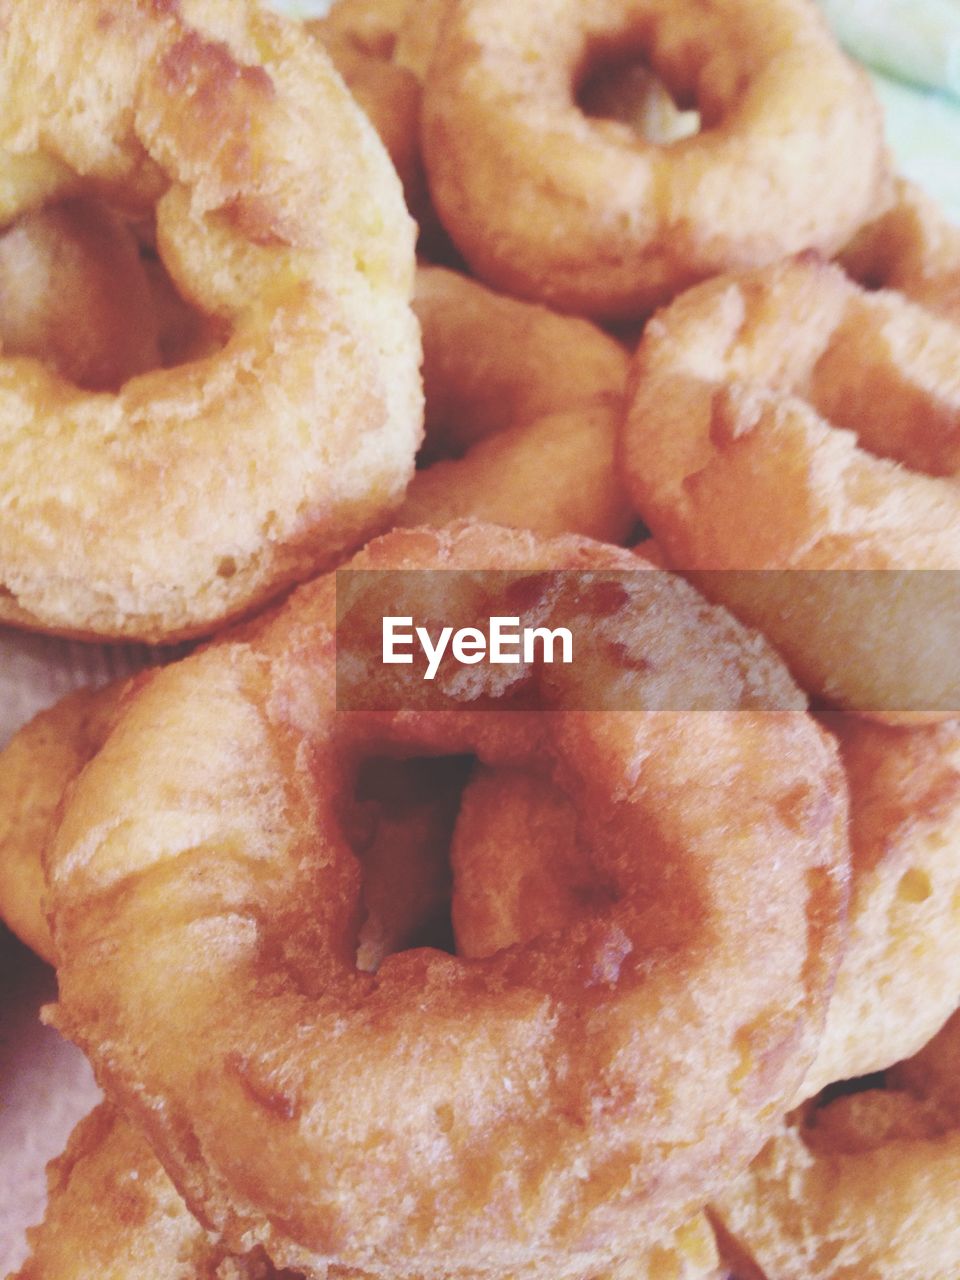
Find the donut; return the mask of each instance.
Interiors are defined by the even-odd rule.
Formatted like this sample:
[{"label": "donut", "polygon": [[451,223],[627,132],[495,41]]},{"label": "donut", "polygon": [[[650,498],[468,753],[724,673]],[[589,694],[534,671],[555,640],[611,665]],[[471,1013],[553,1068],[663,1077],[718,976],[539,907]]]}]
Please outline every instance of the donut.
[{"label": "donut", "polygon": [[755,273],[718,278],[688,292],[650,321],[636,354],[621,458],[628,490],[671,567],[692,575],[702,591],[768,635],[804,688],[844,709],[884,720],[920,723],[960,713],[960,671],[955,640],[960,624],[956,573],[912,573],[960,568],[957,420],[960,413],[959,329],[893,292],[865,292],[834,266],[804,256]]},{"label": "donut", "polygon": [[70,694],[22,728],[0,754],[0,918],[28,946],[52,965],[56,959],[44,911],[46,893],[40,857],[56,833],[63,796],[105,739],[129,680],[121,680],[97,690],[82,689]]},{"label": "donut", "polygon": [[[842,54],[815,7],[804,0],[773,0],[760,11],[751,0],[624,0],[617,4],[560,0],[521,6],[510,0],[464,0],[447,10],[425,86],[420,135],[431,192],[440,219],[476,275],[500,290],[594,318],[625,319],[651,311],[681,290],[721,271],[761,266],[810,247],[828,256],[841,250],[877,206],[888,184],[880,110],[864,74]],[[601,66],[628,62],[642,55],[679,105],[699,108],[703,128],[697,135],[661,148],[614,121],[589,119],[577,105],[577,91]]]},{"label": "donut", "polygon": [[888,1073],[886,1086],[835,1098],[815,1108],[793,1114],[752,1165],[711,1208],[725,1231],[731,1259],[739,1274],[769,1280],[948,1280],[960,1266],[960,1232],[956,1212],[956,1188],[960,1174],[960,1017],[954,1016],[936,1038],[913,1059]]},{"label": "donut", "polygon": [[[375,971],[385,956],[431,934],[444,910],[450,894],[448,851],[465,771],[464,760],[380,759],[368,761],[358,776],[356,795],[343,819],[363,871],[363,921],[358,934],[357,966],[364,971]],[[64,802],[79,775],[105,743],[124,695],[134,686],[130,680],[120,680],[98,689],[79,689],[41,713],[19,731],[0,755],[0,917],[18,937],[51,965],[56,959],[44,909],[46,890],[41,861],[56,835]]]},{"label": "donut", "polygon": [[[824,722],[837,740],[850,792],[851,897],[845,946],[817,1054],[796,1097],[798,1103],[832,1083],[880,1071],[917,1051],[936,1033],[960,1002],[956,957],[960,952],[960,737],[957,723],[912,729],[888,727],[832,713]],[[478,769],[467,786],[456,825],[451,856],[454,881],[452,920],[458,953],[483,956],[562,925],[581,911],[595,890],[591,863],[579,836],[576,812],[564,792],[531,770]]]},{"label": "donut", "polygon": [[136,241],[119,217],[95,202],[76,200],[25,214],[0,235],[0,348],[7,357],[21,355],[41,359],[63,378],[89,390],[116,390],[124,381],[159,365],[160,355],[152,292],[141,262]]},{"label": "donut", "polygon": [[159,254],[182,296],[230,329],[226,346],[207,359],[131,379],[110,397],[81,391],[39,364],[0,359],[0,409],[7,423],[0,459],[0,619],[77,636],[127,636],[157,641],[201,634],[338,559],[387,522],[409,478],[421,428],[418,335],[411,311],[413,233],[389,159],[324,55],[290,23],[244,3],[222,7],[124,2],[105,13],[98,0],[44,0],[31,6],[7,0],[0,25],[0,147],[25,157],[49,155],[83,178],[84,189],[108,189],[130,209],[156,210]]},{"label": "donut", "polygon": [[395,521],[398,526],[442,525],[464,517],[533,530],[546,536],[569,532],[613,542],[624,540],[636,521],[617,474],[615,449],[624,413],[627,358],[619,344],[588,322],[557,315],[542,307],[501,296],[456,273],[439,267],[419,268],[414,305],[423,332],[426,435],[418,469]]},{"label": "donut", "polygon": [[797,1101],[814,1095],[828,1084],[880,1071],[915,1053],[934,1036],[960,1003],[960,979],[955,958],[960,954],[960,724],[954,722],[917,729],[889,727],[834,714],[825,718],[825,724],[837,739],[850,790],[851,896],[846,947],[828,1010],[821,1044]]},{"label": "donut", "polygon": [[[549,570],[619,574],[622,587],[583,597],[591,653],[583,669],[559,667],[542,687],[545,707],[592,686],[627,680],[643,712],[508,713],[515,681],[472,667],[469,683],[443,677],[443,711],[336,711],[336,635],[361,634],[379,594],[350,596],[338,629],[335,574],[301,588],[264,624],[160,671],[139,691],[76,786],[46,864],[61,988],[55,1024],[88,1052],[103,1085],[144,1130],[192,1211],[233,1249],[263,1244],[274,1263],[317,1275],[333,1264],[380,1275],[433,1277],[467,1271],[580,1277],[631,1256],[646,1232],[675,1228],[751,1157],[810,1063],[838,951],[847,871],[844,785],[835,753],[773,653],[677,578],[639,571],[634,554],[591,542],[467,524],[444,530],[398,530],[373,542],[349,564],[354,571],[466,570],[468,607],[485,569],[526,575],[535,617],[552,618]],[[479,961],[424,947],[389,956],[373,976],[355,968],[361,875],[337,819],[364,755],[476,755],[488,765],[537,761],[576,797],[607,894],[568,928]],[[377,703],[384,677],[364,667],[360,692]],[[659,1022],[671,1045],[663,1055],[649,1052]],[[681,697],[701,714],[667,711]]]},{"label": "donut", "polygon": [[853,279],[868,289],[893,289],[955,322],[960,322],[960,228],[949,222],[933,199],[911,182],[900,178],[895,185],[895,195],[889,209],[862,229],[839,257],[839,262]]}]

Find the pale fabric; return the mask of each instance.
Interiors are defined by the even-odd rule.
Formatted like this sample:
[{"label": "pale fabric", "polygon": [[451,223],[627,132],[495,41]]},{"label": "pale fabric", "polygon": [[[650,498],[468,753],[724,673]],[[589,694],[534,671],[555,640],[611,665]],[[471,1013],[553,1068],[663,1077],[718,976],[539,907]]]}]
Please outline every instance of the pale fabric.
[{"label": "pale fabric", "polygon": [[839,38],[851,52],[871,66],[916,84],[946,92],[960,100],[960,0],[820,0]]}]

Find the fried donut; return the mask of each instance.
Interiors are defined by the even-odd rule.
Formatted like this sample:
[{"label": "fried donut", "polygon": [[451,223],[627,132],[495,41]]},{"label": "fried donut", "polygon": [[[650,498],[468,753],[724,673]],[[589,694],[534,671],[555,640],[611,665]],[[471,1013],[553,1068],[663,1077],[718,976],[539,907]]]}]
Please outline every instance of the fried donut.
[{"label": "fried donut", "polygon": [[960,1002],[960,977],[956,959],[960,952],[960,722],[915,729],[894,728],[831,714],[825,723],[838,740],[850,790],[851,893],[847,942],[817,1055],[799,1097],[808,1098],[830,1083],[880,1071],[915,1053],[934,1036]]},{"label": "fried donut", "polygon": [[415,309],[423,330],[426,433],[421,462],[396,521],[399,526],[441,525],[466,517],[532,530],[548,536],[569,532],[621,542],[636,521],[616,472],[615,447],[624,412],[627,359],[619,345],[588,322],[555,315],[544,308],[503,297],[456,273],[433,266],[418,270]]},{"label": "fried donut", "polygon": [[960,324],[960,228],[949,222],[935,202],[914,184],[902,179],[896,183],[895,198],[889,210],[865,227],[839,257],[839,262],[853,279],[870,289],[892,289]]},{"label": "fried donut", "polygon": [[125,0],[106,15],[97,0],[5,0],[0,28],[0,145],[25,156],[51,154],[91,184],[118,192],[128,206],[156,207],[158,251],[181,294],[202,312],[228,323],[227,346],[208,359],[132,379],[113,397],[81,392],[36,363],[0,361],[0,405],[9,424],[0,453],[0,618],[23,625],[78,635],[132,636],[155,640],[202,633],[341,556],[387,521],[409,478],[420,433],[419,342],[408,303],[413,267],[413,233],[389,159],[322,52],[303,39],[297,26],[244,3],[213,8],[195,3],[148,6]]},{"label": "fried donut", "polygon": [[[157,673],[140,691],[77,784],[47,863],[60,982],[57,1024],[87,1049],[102,1082],[145,1130],[190,1208],[233,1247],[262,1243],[275,1263],[320,1275],[330,1263],[380,1274],[437,1277],[465,1271],[579,1276],[631,1255],[646,1231],[679,1225],[751,1155],[812,1058],[838,945],[846,876],[845,793],[836,756],[780,664],[761,642],[670,575],[639,572],[633,554],[575,538],[540,540],[528,533],[467,524],[444,531],[396,531],[374,542],[351,563],[354,570],[588,570],[625,573],[623,592],[585,599],[591,646],[587,669],[554,668],[543,705],[561,706],[565,681],[629,679],[639,706],[664,708],[681,696],[702,713],[556,711],[548,716],[472,709],[484,690],[495,699],[533,673],[472,670],[470,684],[443,684],[457,712],[335,712],[335,574],[302,588],[266,623]],[[355,969],[360,875],[337,818],[359,759],[381,753],[477,754],[488,765],[536,760],[574,795],[607,895],[567,929],[476,962],[426,948],[391,955],[372,976]],[[533,574],[531,587],[549,619],[549,575]],[[663,1056],[649,1052],[658,1025],[671,1041]],[[362,686],[375,700],[380,677],[374,669]]]},{"label": "fried donut", "polygon": [[715,1204],[714,1211],[729,1237],[738,1274],[782,1280],[951,1280],[960,1266],[960,1228],[956,1212],[956,1188],[960,1179],[960,1098],[956,1095],[960,1069],[960,1017],[955,1016],[919,1055],[887,1075],[887,1087],[841,1096],[816,1109],[795,1113],[752,1165]]},{"label": "fried donut", "polygon": [[[758,266],[810,247],[830,255],[840,250],[877,207],[887,182],[880,110],[864,74],[842,54],[815,7],[805,0],[773,0],[760,11],[752,0],[633,0],[517,5],[514,0],[464,0],[448,9],[424,90],[422,144],[432,196],[441,220],[475,273],[496,288],[565,310],[610,319],[625,319],[649,311],[689,285],[728,269]],[[628,60],[642,53],[679,105],[699,108],[703,130],[675,145],[662,149],[615,122],[588,119],[577,106],[576,92],[598,65]]]},{"label": "fried donut", "polygon": [[117,216],[95,202],[76,200],[26,214],[0,235],[0,346],[6,356],[23,355],[41,359],[67,380],[89,390],[114,390],[129,378],[160,365],[159,337],[152,292],[133,235]]},{"label": "fried donut", "polygon": [[[956,959],[960,951],[960,727],[956,724],[901,730],[831,714],[826,723],[838,741],[850,791],[851,894],[846,945],[816,1058],[797,1097],[798,1102],[819,1092],[827,1084],[879,1071],[915,1052],[935,1034],[960,1001]],[[458,953],[482,956],[561,925],[583,910],[597,890],[590,862],[579,837],[576,811],[562,791],[531,771],[478,770],[465,791],[452,846],[454,885],[452,916]],[[525,855],[515,855],[519,840]]]},{"label": "fried donut", "polygon": [[99,690],[85,689],[74,692],[24,726],[0,754],[0,917],[23,942],[50,963],[55,963],[54,950],[44,912],[45,891],[41,855],[53,839],[58,824],[61,803],[68,788],[105,740],[123,693],[130,682],[123,679]]},{"label": "fried donut", "polygon": [[960,568],[960,494],[953,478],[960,470],[960,367],[957,362],[960,330],[891,292],[866,293],[835,267],[803,256],[757,273],[717,279],[688,292],[650,322],[636,354],[623,453],[627,487],[670,566],[692,574],[700,588],[771,638],[803,686],[841,707],[884,719],[920,722],[960,714],[960,603],[956,573],[910,573]]}]

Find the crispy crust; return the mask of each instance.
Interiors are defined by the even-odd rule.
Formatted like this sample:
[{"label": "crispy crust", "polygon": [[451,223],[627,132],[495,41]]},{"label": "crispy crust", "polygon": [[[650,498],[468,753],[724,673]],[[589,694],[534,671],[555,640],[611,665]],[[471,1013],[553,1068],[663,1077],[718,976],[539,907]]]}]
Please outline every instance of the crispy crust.
[{"label": "crispy crust", "polygon": [[12,1280],[77,1280],[77,1276],[109,1280],[148,1275],[154,1280],[227,1280],[218,1268],[226,1255],[189,1213],[144,1138],[107,1103],[101,1104],[76,1127],[63,1154],[48,1166],[48,1206],[43,1224],[30,1230],[31,1256]]},{"label": "crispy crust", "polygon": [[[817,1055],[795,1100],[799,1103],[832,1083],[882,1070],[919,1050],[939,1029],[960,1001],[956,956],[960,953],[960,727],[955,723],[930,728],[908,729],[880,726],[837,714],[826,717],[826,726],[837,739],[850,790],[851,894],[846,943]],[[452,855],[454,875],[453,921],[459,953],[482,956],[564,923],[590,909],[599,890],[591,863],[578,837],[577,815],[568,797],[537,774],[480,769],[467,788],[456,826]]]},{"label": "crispy crust", "polygon": [[[48,1206],[43,1223],[29,1231],[31,1255],[20,1271],[9,1280],[76,1280],[77,1276],[116,1280],[148,1274],[154,1280],[291,1280],[294,1273],[277,1273],[258,1250],[243,1258],[229,1255],[189,1212],[144,1137],[108,1102],[97,1108],[77,1126],[64,1153],[48,1167]],[[714,1234],[702,1214],[664,1242],[652,1245],[642,1256],[632,1260],[622,1280],[721,1280]],[[330,1268],[331,1280],[365,1280],[360,1272]],[[594,1280],[614,1280],[614,1276],[597,1276]]]},{"label": "crispy crust", "polygon": [[[644,715],[527,717],[490,712],[366,714],[338,719],[334,711],[334,578],[303,588],[263,627],[160,672],[142,690],[78,785],[48,863],[62,986],[57,1023],[87,1049],[104,1084],[141,1122],[191,1207],[234,1247],[260,1241],[277,1263],[320,1274],[329,1261],[379,1274],[437,1276],[459,1272],[576,1275],[631,1255],[646,1232],[678,1224],[755,1149],[774,1110],[791,1096],[813,1052],[836,953],[846,871],[844,791],[836,758],[777,663],[759,643],[674,578],[632,572],[644,609],[597,619],[597,678],[612,674],[599,637],[607,627],[613,647],[640,645],[656,665],[682,655],[705,707],[755,707],[776,701],[783,711],[670,717],[653,732]],[[373,977],[354,969],[359,874],[334,817],[356,755],[384,749],[550,760],[595,821],[596,854],[625,896],[561,935],[475,963],[425,949],[390,957]],[[528,534],[467,525],[444,531],[398,531],[369,545],[354,568],[637,568],[634,556],[579,539],[540,541]],[[662,1016],[672,1028],[669,1054],[652,1058],[636,1029]],[[659,857],[621,863],[614,850],[651,846]],[[640,687],[661,698],[662,676],[639,673]],[[701,784],[722,772],[724,792]]]},{"label": "crispy crust", "polygon": [[323,53],[299,36],[297,26],[246,5],[103,3],[98,0],[46,0],[27,6],[6,1],[0,9],[0,145],[23,155],[52,154],[95,186],[134,207],[156,204],[158,250],[179,290],[199,311],[227,322],[231,335],[222,351],[183,367],[158,370],[126,383],[115,397],[81,393],[39,365],[0,363],[0,408],[10,425],[0,457],[3,480],[0,522],[0,618],[69,634],[131,636],[154,640],[202,633],[342,556],[386,522],[409,477],[420,433],[419,343],[408,301],[412,285],[413,230],[387,156]]}]

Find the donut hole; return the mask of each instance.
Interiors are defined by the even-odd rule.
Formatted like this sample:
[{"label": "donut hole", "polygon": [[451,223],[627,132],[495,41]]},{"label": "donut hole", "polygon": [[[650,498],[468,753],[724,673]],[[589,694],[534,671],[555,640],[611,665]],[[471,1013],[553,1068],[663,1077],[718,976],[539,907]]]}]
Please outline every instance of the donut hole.
[{"label": "donut hole", "polygon": [[415,460],[415,467],[418,472],[427,471],[437,463],[448,461],[459,461],[468,454],[472,442],[448,428],[447,424],[437,423],[431,425]]},{"label": "donut hole", "polygon": [[369,756],[359,764],[343,826],[359,862],[362,875],[361,916],[357,940],[357,966],[366,971],[375,971],[387,956],[405,950],[425,946],[451,953],[455,951],[451,915],[452,878],[450,864],[450,847],[462,791],[473,763],[472,757],[456,756],[438,758]]},{"label": "donut hole", "polygon": [[153,311],[157,330],[158,356],[158,367],[174,368],[217,353],[225,347],[230,335],[229,327],[223,320],[206,315],[181,294],[156,249],[149,243],[141,246],[141,260],[151,291]]},{"label": "donut hole", "polygon": [[576,89],[575,100],[580,110],[590,119],[611,122],[626,126],[640,139],[659,146],[668,146],[699,133],[702,119],[693,100],[682,100],[674,96],[643,55],[605,54],[595,52],[587,61]]},{"label": "donut hole", "polygon": [[77,196],[26,212],[0,233],[0,343],[5,356],[37,359],[53,372],[83,390],[114,392],[133,376],[184,362],[214,337],[202,316],[179,296],[152,243],[152,229],[144,223],[133,224],[94,196]]}]

